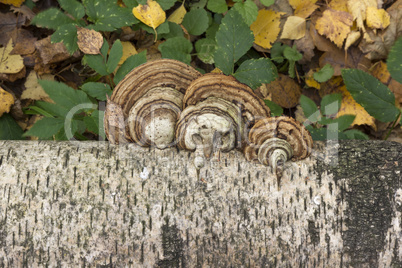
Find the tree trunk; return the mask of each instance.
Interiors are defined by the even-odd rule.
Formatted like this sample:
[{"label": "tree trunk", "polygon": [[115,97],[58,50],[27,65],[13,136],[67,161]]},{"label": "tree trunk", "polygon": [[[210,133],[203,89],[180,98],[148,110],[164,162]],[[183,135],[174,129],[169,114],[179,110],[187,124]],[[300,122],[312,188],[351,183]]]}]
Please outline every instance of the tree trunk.
[{"label": "tree trunk", "polygon": [[402,146],[396,143],[369,141],[343,141],[331,144],[316,143],[313,155],[307,160],[287,163],[279,188],[276,178],[267,167],[246,161],[240,152],[232,152],[213,157],[198,175],[193,165],[192,153],[175,149],[157,150],[140,148],[135,145],[113,146],[103,142],[52,142],[0,141],[0,267],[43,266],[83,267],[87,266],[178,267],[317,267],[332,266],[385,267],[402,265],[402,187],[401,174]]}]

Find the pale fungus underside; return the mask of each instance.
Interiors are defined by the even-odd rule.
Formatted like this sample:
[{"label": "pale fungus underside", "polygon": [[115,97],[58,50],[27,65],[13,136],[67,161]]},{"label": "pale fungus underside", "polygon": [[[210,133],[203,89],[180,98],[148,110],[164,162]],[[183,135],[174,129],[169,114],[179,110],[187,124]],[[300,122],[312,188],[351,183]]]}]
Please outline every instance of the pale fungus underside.
[{"label": "pale fungus underside", "polygon": [[162,149],[176,145],[180,148],[187,150],[195,151],[194,163],[198,171],[215,152],[227,152],[236,148],[243,151],[248,161],[258,161],[263,164],[271,166],[278,179],[282,176],[284,163],[290,159],[295,161],[306,158],[310,155],[313,144],[310,134],[303,125],[292,118],[284,116],[276,117],[270,117],[270,111],[261,98],[256,95],[250,87],[237,81],[234,77],[221,74],[210,74],[202,75],[192,67],[175,60],[165,59],[146,63],[132,70],[117,86],[108,101],[105,113],[105,132],[110,142],[116,144],[134,142],[142,146],[152,146]]}]

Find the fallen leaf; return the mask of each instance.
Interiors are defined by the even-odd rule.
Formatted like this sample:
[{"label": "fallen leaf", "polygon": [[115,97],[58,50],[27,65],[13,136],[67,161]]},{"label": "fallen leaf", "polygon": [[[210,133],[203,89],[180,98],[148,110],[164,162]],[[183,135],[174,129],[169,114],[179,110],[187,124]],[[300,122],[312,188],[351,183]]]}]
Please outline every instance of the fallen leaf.
[{"label": "fallen leaf", "polygon": [[79,48],[83,53],[93,55],[100,54],[100,50],[103,44],[103,38],[102,34],[92,29],[89,29],[81,27],[76,27],[77,29],[77,40],[78,38],[77,44]]},{"label": "fallen leaf", "polygon": [[127,41],[122,41],[123,50],[123,54],[118,64],[119,65],[123,64],[126,60],[130,56],[138,54],[138,53],[135,47],[131,42]]},{"label": "fallen leaf", "polygon": [[348,0],[347,5],[349,11],[352,15],[353,16],[353,20],[356,21],[357,27],[362,30],[365,31],[364,25],[364,21],[366,18],[366,9],[369,7],[377,7],[377,0]]},{"label": "fallen leaf", "polygon": [[20,72],[24,67],[23,58],[19,55],[10,55],[10,53],[13,49],[12,40],[10,39],[6,47],[0,48],[0,73],[5,74],[14,74]]},{"label": "fallen leaf", "polygon": [[[38,76],[36,72],[35,71],[31,71],[27,77],[24,85],[26,89],[22,92],[21,99],[27,99],[38,100],[51,101],[48,95],[39,84],[38,81]],[[54,76],[52,75],[46,74],[41,77],[42,80],[54,80]]]},{"label": "fallen leaf", "polygon": [[279,74],[278,78],[272,82],[266,85],[268,90],[272,95],[272,101],[284,108],[290,108],[294,107],[299,103],[299,99],[301,95],[301,86],[288,76],[287,75]]},{"label": "fallen leaf", "polygon": [[11,37],[11,32],[13,32],[16,28],[20,28],[25,22],[26,21],[24,17],[22,16],[18,16],[18,17],[14,14],[10,12],[5,13],[1,12],[0,13],[0,45],[6,46],[8,42]]},{"label": "fallen leaf", "polygon": [[384,29],[389,26],[390,22],[390,17],[388,13],[383,9],[378,9],[375,7],[371,7],[371,6],[366,9],[366,22],[368,27],[378,29]]},{"label": "fallen leaf", "polygon": [[255,43],[260,46],[267,49],[271,48],[273,43],[275,42],[279,34],[280,30],[280,16],[286,13],[281,12],[276,12],[272,10],[267,10],[263,9],[258,12],[257,18],[254,22],[250,27],[255,37]]},{"label": "fallen leaf", "polygon": [[0,87],[0,118],[4,113],[8,113],[9,112],[11,107],[14,103],[14,99],[12,95],[13,94],[11,94]]},{"label": "fallen leaf", "polygon": [[183,4],[178,8],[169,16],[167,20],[171,22],[173,22],[177,24],[181,24],[185,15],[187,12],[184,6],[184,1]]},{"label": "fallen leaf", "polygon": [[289,16],[286,21],[284,25],[281,37],[281,39],[286,39],[297,40],[305,36],[306,28],[306,23],[305,19],[297,16]]},{"label": "fallen leaf", "polygon": [[330,8],[338,11],[342,11],[349,12],[347,5],[347,1],[345,0],[332,0],[329,4],[329,6]]},{"label": "fallen leaf", "polygon": [[344,47],[344,50],[347,51],[349,47],[355,43],[361,36],[361,35],[360,31],[353,31],[349,33],[346,39]]},{"label": "fallen leaf", "polygon": [[24,6],[16,7],[14,6],[10,7],[10,11],[11,9],[14,13],[18,13],[24,17],[29,21],[31,21],[34,17],[36,14],[26,5],[22,5]]},{"label": "fallen leaf", "polygon": [[156,28],[163,23],[166,19],[166,15],[165,13],[159,4],[155,1],[151,0],[147,0],[147,4],[143,5],[139,4],[138,6],[133,8],[132,12],[135,17],[148,26],[152,27],[154,29],[155,33],[155,42],[157,39],[157,35]]},{"label": "fallen leaf", "polygon": [[394,43],[402,34],[402,9],[395,9],[388,12],[390,16],[390,25],[386,29],[382,30],[378,30],[376,34],[373,30],[367,30],[367,34],[369,35],[373,42],[370,42],[364,39],[359,43],[359,47],[363,53],[365,53],[367,58],[371,60],[377,60],[386,59],[388,55],[390,49]]},{"label": "fallen leaf", "polygon": [[11,53],[11,54],[15,54],[24,55],[33,54],[35,50],[35,43],[37,39],[30,31],[20,28],[19,29],[15,29],[12,33],[13,38],[15,45]]},{"label": "fallen leaf", "polygon": [[305,19],[311,15],[318,7],[318,5],[314,5],[316,1],[307,1],[303,0],[305,1],[300,1],[300,2],[295,9],[294,14],[294,15]]},{"label": "fallen leaf", "polygon": [[367,111],[359,104],[355,101],[351,95],[347,90],[345,85],[344,85],[339,88],[339,90],[343,95],[340,109],[336,116],[336,117],[340,117],[340,116],[349,114],[354,115],[356,116],[351,126],[360,125],[367,125],[374,129],[374,130],[378,129],[375,123],[375,119],[367,113]]},{"label": "fallen leaf", "polygon": [[313,76],[315,72],[319,70],[319,68],[315,68],[317,69],[310,69],[308,73],[305,76],[305,82],[307,86],[312,87],[318,89],[320,89],[321,88],[320,83],[319,83],[315,80]]},{"label": "fallen leaf", "polygon": [[311,27],[311,25],[308,21],[307,26],[307,33],[301,39],[295,40],[294,45],[296,45],[296,47],[297,51],[302,52],[303,56],[303,58],[297,62],[300,64],[304,64],[309,63],[315,54],[314,50],[315,46],[313,40],[309,31],[309,27]]},{"label": "fallen leaf", "polygon": [[25,0],[0,0],[0,4],[1,3],[9,5],[12,5],[18,7],[20,7]]},{"label": "fallen leaf", "polygon": [[70,54],[63,43],[51,43],[51,38],[49,35],[48,37],[40,40],[35,43],[35,48],[39,51],[41,59],[45,65],[47,64],[59,62],[64,60],[70,57]]},{"label": "fallen leaf", "polygon": [[319,33],[325,35],[339,47],[342,47],[343,42],[351,30],[352,22],[352,16],[348,13],[343,11],[339,11],[330,9],[326,9],[321,18],[318,19],[315,26],[318,32]]},{"label": "fallen leaf", "polygon": [[383,83],[388,86],[390,90],[394,93],[396,100],[397,104],[402,103],[402,84],[393,79],[392,78],[387,68],[387,64],[383,61],[378,61],[371,69],[371,74]]},{"label": "fallen leaf", "polygon": [[335,44],[328,39],[323,36],[319,34],[313,22],[310,25],[309,32],[314,44],[317,48],[318,50],[323,51],[328,51],[337,50],[338,48]]}]

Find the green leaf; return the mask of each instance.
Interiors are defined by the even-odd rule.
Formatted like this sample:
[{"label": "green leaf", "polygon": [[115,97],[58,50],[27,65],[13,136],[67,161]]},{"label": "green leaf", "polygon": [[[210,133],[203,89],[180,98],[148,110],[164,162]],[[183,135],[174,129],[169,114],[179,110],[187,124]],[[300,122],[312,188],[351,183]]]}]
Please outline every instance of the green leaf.
[{"label": "green leaf", "polygon": [[216,49],[217,48],[215,40],[207,38],[206,38],[198,40],[195,44],[195,46],[197,53],[198,58],[205,63],[209,64],[213,64],[214,60],[213,56]]},{"label": "green leaf", "polygon": [[317,106],[314,102],[314,101],[307,97],[303,95],[301,95],[300,100],[300,104],[303,110],[305,116],[309,121],[313,123],[317,122],[320,118],[320,116],[321,116]]},{"label": "green leaf", "polygon": [[156,0],[164,11],[169,9],[175,4],[176,0]]},{"label": "green leaf", "polygon": [[234,73],[234,65],[238,59],[240,59],[251,47],[254,41],[254,37],[251,31],[248,26],[243,20],[242,16],[236,11],[231,9],[225,16],[222,20],[221,24],[217,33],[216,34],[216,40],[218,47],[214,55],[215,64],[224,74],[228,75]]},{"label": "green leaf", "polygon": [[87,28],[91,28],[98,31],[113,31],[122,27],[131,25],[139,22],[133,15],[131,9],[119,7],[117,4],[117,1],[103,0],[82,0],[83,3],[86,9],[86,12],[88,16],[88,20],[95,24]]},{"label": "green leaf", "polygon": [[388,55],[387,62],[387,68],[391,75],[391,77],[400,83],[402,83],[402,52],[401,54],[402,48],[402,37],[398,37],[400,38],[395,42],[390,51]]},{"label": "green leaf", "polygon": [[247,60],[242,63],[234,74],[234,76],[241,82],[246,84],[252,88],[255,89],[263,83],[269,83],[275,80],[278,75],[275,65],[267,58],[262,58],[258,59],[253,59]]},{"label": "green leaf", "polygon": [[189,1],[189,5],[190,9],[198,9],[202,8],[201,9],[205,7],[207,3],[207,0],[199,0],[195,1]]},{"label": "green leaf", "polygon": [[146,50],[145,50],[140,53],[133,55],[126,59],[126,60],[121,66],[116,73],[114,77],[114,83],[117,85],[131,70],[147,61],[146,54]]},{"label": "green leaf", "polygon": [[123,47],[120,40],[116,40],[113,45],[110,51],[108,59],[106,64],[106,68],[108,73],[113,73],[117,66],[123,54]]},{"label": "green leaf", "polygon": [[343,131],[350,127],[350,126],[353,122],[356,116],[354,115],[344,115],[339,117],[333,120],[338,123],[338,129],[339,131]]},{"label": "green leaf", "polygon": [[[37,110],[41,114],[47,117],[65,117],[68,112],[68,109],[57,104],[53,103],[46,102],[42,101],[39,101],[35,102],[36,105],[39,109],[32,107],[32,109]],[[44,114],[41,110],[45,111]]]},{"label": "green leaf", "polygon": [[138,4],[137,0],[123,0],[123,2],[127,7],[128,8],[131,10],[135,7],[138,6],[139,2]]},{"label": "green leaf", "polygon": [[251,0],[247,0],[243,2],[234,3],[236,4],[233,7],[233,9],[240,13],[247,24],[249,26],[256,20],[258,13],[258,8],[256,4]]},{"label": "green leaf", "polygon": [[297,51],[296,47],[295,46],[292,48],[288,46],[286,46],[283,51],[283,53],[284,57],[290,61],[297,61],[302,59],[303,55]]},{"label": "green leaf", "polygon": [[264,100],[265,104],[269,107],[271,112],[271,116],[279,116],[283,114],[283,108],[281,106],[270,100]]},{"label": "green leaf", "polygon": [[2,114],[4,115],[0,117],[0,140],[21,140],[22,138],[23,131],[20,126],[19,126],[11,115],[7,114]]},{"label": "green leaf", "polygon": [[99,54],[95,55],[85,54],[83,58],[83,64],[86,64],[93,69],[98,73],[103,76],[105,76],[109,74],[108,70],[107,69],[107,65],[105,61],[107,57],[107,52],[109,48],[109,46],[106,40],[104,40],[101,50],[101,55]]},{"label": "green leaf", "polygon": [[162,55],[162,58],[175,59],[183,62],[187,64],[190,64],[191,60],[191,56],[190,54],[193,48],[192,44],[190,41],[183,37],[176,37],[174,38],[168,39],[168,40],[161,44],[160,44],[158,48]]},{"label": "green leaf", "polygon": [[43,27],[55,30],[59,27],[66,24],[70,24],[74,23],[74,20],[68,16],[58,9],[56,8],[50,8],[35,16],[32,20],[31,23],[39,27]]},{"label": "green leaf", "polygon": [[213,22],[209,27],[206,32],[206,38],[212,39],[215,40],[215,37],[220,25],[220,24]]},{"label": "green leaf", "polygon": [[[160,25],[156,28],[156,31],[158,35],[158,39],[161,39],[163,35],[164,34],[168,34],[170,30],[169,22],[167,21],[166,21]],[[140,28],[144,30],[149,33],[154,34],[155,32],[153,28],[142,23],[140,24]]]},{"label": "green leaf", "polygon": [[285,48],[290,46],[284,45],[283,45],[280,43],[274,43],[271,49],[271,60],[272,60],[278,63],[282,63],[284,60],[283,53]]},{"label": "green leaf", "polygon": [[228,10],[228,6],[227,5],[226,0],[209,0],[207,6],[207,8],[211,11],[215,13],[223,13],[227,11]]},{"label": "green leaf", "polygon": [[383,122],[389,122],[394,121],[399,114],[399,110],[395,106],[395,96],[388,88],[377,79],[364,71],[356,69],[342,69],[342,76],[348,90],[357,103],[363,106],[366,111],[375,118]]},{"label": "green leaf", "polygon": [[81,89],[90,96],[99,100],[104,101],[106,100],[106,94],[110,96],[111,96],[112,92],[112,91],[109,85],[103,83],[95,82],[88,82],[81,86]]},{"label": "green leaf", "polygon": [[332,66],[330,64],[326,64],[322,69],[317,72],[313,74],[313,76],[316,81],[321,83],[324,82],[328,81],[333,75],[334,74],[334,70]]},{"label": "green leaf", "polygon": [[339,93],[335,93],[333,94],[326,95],[322,98],[321,103],[321,113],[324,115],[332,115],[338,112],[341,106],[342,94]]},{"label": "green leaf", "polygon": [[78,49],[77,40],[77,29],[75,25],[73,24],[67,24],[61,26],[53,33],[51,37],[51,41],[52,43],[63,42],[66,47],[66,48],[70,54],[72,54]]},{"label": "green leaf", "polygon": [[32,136],[38,137],[40,139],[46,139],[50,138],[54,135],[55,135],[62,130],[64,130],[64,119],[62,118],[57,118],[45,117],[36,122],[28,131],[23,134],[23,137]]},{"label": "green leaf", "polygon": [[[177,23],[167,21],[167,26],[169,27],[169,31],[167,33],[163,34],[157,31],[158,33],[158,39],[167,39],[175,37],[183,37],[184,35],[184,33],[180,25],[176,24]],[[158,26],[157,30],[159,28]],[[152,33],[154,33],[153,31]]]},{"label": "green leaf", "polygon": [[369,137],[365,134],[359,130],[353,129],[342,132],[347,136],[348,139],[354,139],[365,140],[369,140]]},{"label": "green leaf", "polygon": [[261,4],[262,4],[267,7],[268,7],[274,4],[275,2],[275,0],[260,0]]},{"label": "green leaf", "polygon": [[66,85],[66,84],[54,81],[44,80],[39,80],[39,83],[52,100],[59,106],[64,108],[70,110],[78,105],[87,103],[91,103],[87,95],[81,90],[76,90]]},{"label": "green leaf", "polygon": [[208,17],[207,13],[205,9],[193,9],[186,13],[183,19],[182,24],[184,27],[188,32],[189,33],[193,35],[200,35],[204,33],[207,30],[208,26]]},{"label": "green leaf", "polygon": [[83,119],[86,126],[87,130],[95,134],[99,135],[105,139],[104,127],[103,125],[104,111],[95,110],[88,116],[84,117],[84,119]]},{"label": "green leaf", "polygon": [[79,2],[76,0],[58,0],[59,4],[60,4],[61,8],[68,12],[68,13],[74,17],[74,18],[79,19],[83,18],[85,14],[85,10],[83,5]]}]

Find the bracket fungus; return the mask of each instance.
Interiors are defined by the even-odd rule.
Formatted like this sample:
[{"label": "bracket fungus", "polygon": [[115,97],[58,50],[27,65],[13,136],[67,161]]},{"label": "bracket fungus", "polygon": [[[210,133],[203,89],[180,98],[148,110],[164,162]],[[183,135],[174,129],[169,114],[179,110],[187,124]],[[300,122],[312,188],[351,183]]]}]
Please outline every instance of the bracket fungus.
[{"label": "bracket fungus", "polygon": [[220,98],[210,97],[205,100],[194,105],[188,106],[183,110],[178,121],[176,131],[176,137],[179,148],[195,151],[195,166],[198,169],[204,166],[204,159],[210,157],[215,151],[220,150],[224,153],[235,148],[241,139],[243,124],[239,107],[228,101]]},{"label": "bracket fungus", "polygon": [[188,65],[176,60],[163,59],[161,60],[153,61],[140,65],[127,74],[123,80],[116,86],[110,99],[108,99],[104,120],[105,132],[107,137],[111,143],[119,144],[134,141],[143,146],[147,146],[154,145],[161,149],[173,144],[174,140],[175,126],[177,121],[177,117],[182,107],[182,101],[183,95],[191,82],[201,75],[197,70]]},{"label": "bracket fungus", "polygon": [[258,160],[262,164],[271,166],[278,179],[282,176],[283,168],[285,162],[290,159],[294,160],[294,161],[303,159],[309,156],[311,153],[313,142],[310,134],[301,123],[290,117],[282,116],[267,118],[257,121],[255,124],[250,130],[248,134],[248,143],[244,150],[245,156],[247,160],[252,161]]}]

